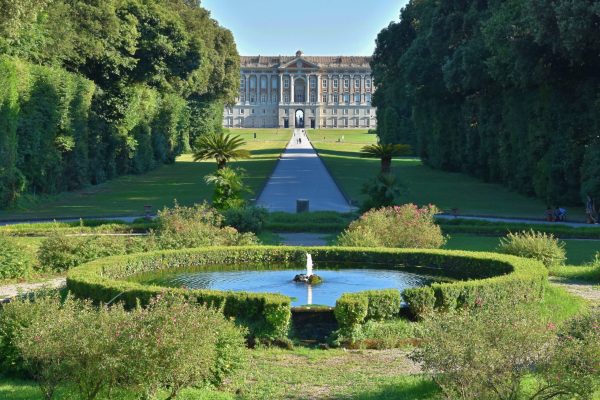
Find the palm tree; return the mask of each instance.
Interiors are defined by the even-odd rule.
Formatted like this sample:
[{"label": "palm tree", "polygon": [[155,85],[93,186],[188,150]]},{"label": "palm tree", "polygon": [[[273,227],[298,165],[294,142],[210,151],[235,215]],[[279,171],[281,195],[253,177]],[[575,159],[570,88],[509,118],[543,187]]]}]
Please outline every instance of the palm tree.
[{"label": "palm tree", "polygon": [[220,133],[204,135],[199,138],[195,143],[193,157],[194,161],[198,161],[212,159],[216,160],[218,169],[223,169],[229,160],[243,159],[250,158],[250,151],[240,148],[247,143],[239,136],[232,136],[221,131]]},{"label": "palm tree", "polygon": [[400,144],[377,144],[364,146],[361,150],[361,157],[366,158],[381,158],[381,174],[389,174],[391,170],[392,157],[397,156],[406,155],[410,153],[411,149],[410,145]]}]

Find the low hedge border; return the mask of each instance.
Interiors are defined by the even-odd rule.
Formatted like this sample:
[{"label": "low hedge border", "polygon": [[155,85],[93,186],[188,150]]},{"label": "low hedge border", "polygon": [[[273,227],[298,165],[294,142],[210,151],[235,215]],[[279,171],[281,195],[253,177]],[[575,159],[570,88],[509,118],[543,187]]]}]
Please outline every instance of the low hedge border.
[{"label": "low hedge border", "polygon": [[[286,267],[296,267],[304,265],[305,253],[311,253],[317,266],[324,267],[328,264],[351,268],[357,263],[375,268],[398,269],[430,275],[444,275],[460,281],[449,283],[436,283],[429,286],[404,290],[402,294],[410,309],[417,318],[434,309],[446,310],[457,307],[472,306],[482,303],[507,301],[511,302],[534,301],[542,298],[547,280],[547,270],[537,261],[502,254],[440,250],[321,247],[250,246],[246,247],[214,247],[154,252],[104,258],[76,267],[67,274],[67,288],[78,297],[83,297],[106,303],[117,298],[131,308],[139,301],[143,305],[153,297],[166,292],[178,293],[203,304],[221,308],[226,315],[249,327],[252,334],[259,337],[279,338],[287,334],[291,315],[290,298],[279,294],[263,293],[229,292],[209,290],[193,290],[145,285],[123,279],[138,273],[192,266],[249,263],[280,264]],[[389,313],[385,302],[396,305],[392,300],[385,300],[378,311],[372,310],[370,315],[385,316]],[[369,312],[369,295],[358,295],[367,298],[367,316]]]}]

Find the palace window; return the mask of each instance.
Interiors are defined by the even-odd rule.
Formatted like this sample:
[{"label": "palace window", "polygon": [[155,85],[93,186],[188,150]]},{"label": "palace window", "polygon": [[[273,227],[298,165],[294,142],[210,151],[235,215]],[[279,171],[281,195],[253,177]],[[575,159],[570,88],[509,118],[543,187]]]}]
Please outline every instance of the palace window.
[{"label": "palace window", "polygon": [[347,129],[348,125],[348,118],[343,118],[343,123],[345,128],[346,127]]},{"label": "palace window", "polygon": [[339,103],[339,96],[338,94],[334,94],[333,97],[333,102],[335,103]]},{"label": "palace window", "polygon": [[239,110],[239,114],[242,115],[246,114],[245,113],[245,108],[244,110],[243,108]]},{"label": "palace window", "polygon": [[316,88],[316,78],[312,77],[310,79],[310,87],[312,88]]},{"label": "palace window", "polygon": [[343,115],[348,115],[349,111],[348,109],[344,109],[343,111]]},{"label": "palace window", "polygon": [[364,112],[366,112],[366,115],[370,115],[371,113],[371,109],[368,109]]},{"label": "palace window", "polygon": [[367,103],[371,103],[371,94],[366,94],[366,99],[365,99]]},{"label": "palace window", "polygon": [[255,110],[254,108],[251,110],[251,114],[255,114]]},{"label": "palace window", "polygon": [[288,78],[284,78],[284,88],[289,88],[289,80]]},{"label": "palace window", "polygon": [[261,96],[261,103],[266,103],[266,96],[267,95],[263,94]]},{"label": "palace window", "polygon": [[240,81],[240,86],[243,90],[245,87],[245,83],[246,81],[244,77],[242,77]]},{"label": "palace window", "polygon": [[246,93],[241,93],[240,96],[240,102],[245,102],[246,99],[245,94]]},{"label": "palace window", "polygon": [[288,109],[285,109],[284,112],[285,115],[288,115]]},{"label": "palace window", "polygon": [[233,113],[233,109],[231,108],[227,108],[227,113],[228,115],[232,115]]},{"label": "palace window", "polygon": [[227,125],[230,127],[234,126],[233,125],[233,118],[228,118],[227,121]]},{"label": "palace window", "polygon": [[327,89],[328,82],[327,79],[323,79],[322,81],[322,85],[323,89]]},{"label": "palace window", "polygon": [[371,88],[371,79],[366,79],[365,84],[366,88]]},{"label": "palace window", "polygon": [[323,103],[327,103],[327,95],[325,94],[323,95],[322,96],[322,101]]},{"label": "palace window", "polygon": [[360,111],[357,107],[355,110],[354,108],[354,115],[359,115]]},{"label": "palace window", "polygon": [[254,93],[253,92],[250,96],[250,102],[253,103],[256,101],[256,98]]},{"label": "palace window", "polygon": [[267,78],[265,77],[264,76],[261,80],[261,87],[262,89],[266,89],[267,87]]},{"label": "palace window", "polygon": [[310,102],[314,102],[312,103],[316,102],[316,95],[315,93],[311,93],[310,96]]},{"label": "palace window", "polygon": [[355,79],[355,88],[358,89],[360,88],[360,79]]},{"label": "palace window", "polygon": [[332,112],[333,115],[337,115],[337,111],[339,111],[337,109],[333,109]]},{"label": "palace window", "polygon": [[333,88],[338,88],[338,79],[334,79],[333,82]]},{"label": "palace window", "polygon": [[361,100],[361,95],[357,93],[357,94],[354,95],[354,101],[356,104],[360,104]]},{"label": "palace window", "polygon": [[277,91],[275,90],[273,90],[271,94],[271,102],[277,102]]},{"label": "palace window", "polygon": [[327,109],[323,109],[322,112],[322,114],[325,114],[323,115],[327,114]]},{"label": "palace window", "polygon": [[344,88],[347,89],[349,88],[349,79],[344,79]]},{"label": "palace window", "polygon": [[289,103],[289,95],[290,94],[286,93],[284,95],[284,101],[285,103]]},{"label": "palace window", "polygon": [[350,95],[346,93],[345,95],[344,93],[344,102],[346,103],[350,103]]},{"label": "palace window", "polygon": [[366,127],[370,127],[370,119],[367,119],[366,122]]}]

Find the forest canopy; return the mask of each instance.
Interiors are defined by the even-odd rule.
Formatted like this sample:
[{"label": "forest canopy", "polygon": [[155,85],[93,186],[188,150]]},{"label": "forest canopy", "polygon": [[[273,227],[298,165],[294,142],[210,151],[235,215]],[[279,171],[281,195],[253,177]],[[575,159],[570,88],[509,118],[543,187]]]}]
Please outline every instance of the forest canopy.
[{"label": "forest canopy", "polygon": [[406,143],[414,146],[425,163],[439,169],[464,172],[490,182],[500,182],[517,191],[543,199],[551,206],[558,204],[580,204],[588,194],[600,201],[600,2],[593,0],[412,0],[401,12],[400,21],[389,25],[379,33],[372,65],[376,87],[374,102],[377,107],[378,133],[383,143]]},{"label": "forest canopy", "polygon": [[163,163],[171,163],[201,134],[221,129],[223,105],[234,102],[239,85],[239,57],[232,34],[217,23],[197,0],[0,0],[0,207],[12,206],[22,193],[50,194],[97,184],[125,173],[143,173]]}]

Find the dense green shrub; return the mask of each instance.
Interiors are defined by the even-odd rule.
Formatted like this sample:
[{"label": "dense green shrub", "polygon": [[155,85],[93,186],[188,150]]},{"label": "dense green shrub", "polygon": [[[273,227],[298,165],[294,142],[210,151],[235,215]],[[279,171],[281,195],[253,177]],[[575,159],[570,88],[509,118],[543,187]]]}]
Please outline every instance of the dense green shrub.
[{"label": "dense green shrub", "polygon": [[427,206],[420,208],[413,204],[406,204],[401,206],[389,207],[370,211],[364,214],[357,220],[351,223],[349,227],[337,238],[340,246],[365,247],[436,248],[440,247],[447,241],[442,234],[440,227],[435,224],[433,217],[438,211],[434,206]]},{"label": "dense green shrub", "polygon": [[591,399],[595,391],[600,387],[599,374],[600,341],[599,318],[597,314],[578,318],[567,323],[564,329],[557,329],[555,324],[541,316],[535,308],[516,304],[511,307],[499,306],[483,306],[469,312],[465,310],[444,314],[436,313],[427,318],[420,329],[416,331],[421,343],[412,353],[412,358],[423,366],[424,370],[430,373],[441,388],[446,399],[530,399],[571,398]]},{"label": "dense green shrub", "polygon": [[403,291],[402,296],[409,305],[411,313],[418,318],[422,318],[430,314],[435,310],[436,298],[434,290],[428,286],[424,288],[408,288]]},{"label": "dense green shrub", "polygon": [[398,315],[401,304],[401,298],[400,291],[393,289],[385,290],[373,290],[350,293],[343,294],[336,302],[334,313],[340,329],[338,333],[339,340],[347,339],[352,343],[363,337],[362,326],[365,322],[386,320]]},{"label": "dense green shrub", "polygon": [[166,208],[158,212],[156,231],[152,238],[156,243],[157,248],[164,249],[190,248],[204,246],[248,245],[257,243],[257,238],[251,233],[240,234],[234,227],[223,227],[224,220],[222,215],[215,209],[205,203],[187,207],[176,204],[171,208]]},{"label": "dense green shrub", "polygon": [[368,314],[368,308],[369,304],[367,296],[359,296],[349,293],[344,293],[336,302],[334,313],[342,332],[352,332],[358,330],[360,326],[365,320]]},{"label": "dense green shrub", "polygon": [[29,377],[28,369],[16,344],[17,335],[24,329],[29,327],[35,320],[46,314],[50,315],[54,315],[59,308],[58,294],[54,292],[37,291],[34,297],[26,299],[21,298],[17,298],[10,302],[1,306],[0,311],[0,369],[3,373],[21,377]]},{"label": "dense green shrub", "polygon": [[26,277],[30,271],[34,261],[24,248],[10,238],[0,235],[0,280],[5,279],[12,279]]},{"label": "dense green shrub", "polygon": [[[89,303],[68,299],[63,303],[56,296],[38,303],[19,299],[16,304],[7,306],[11,314],[19,317],[23,304],[44,311],[31,318],[31,312],[25,313],[27,323],[13,331],[13,342],[28,372],[39,384],[46,399],[51,399],[57,384],[72,384],[79,393],[80,398],[91,399],[111,392],[113,388],[121,386],[145,398],[152,398],[159,389],[166,390],[173,399],[182,388],[207,384],[218,384],[233,371],[242,365],[245,346],[244,331],[236,327],[216,310],[194,305],[180,298],[168,296],[159,300],[153,299],[146,308],[137,307],[129,312],[118,305],[96,308]],[[143,353],[143,362],[138,358]]]},{"label": "dense green shrub", "polygon": [[89,261],[103,257],[115,255],[142,252],[150,249],[152,243],[143,238],[135,237],[113,236],[99,236],[95,235],[73,236],[68,235],[57,229],[47,237],[41,244],[38,250],[38,258],[42,269],[57,272],[65,271],[71,268]]},{"label": "dense green shrub", "polygon": [[252,232],[256,234],[260,233],[263,229],[268,219],[268,213],[266,209],[262,207],[252,206],[245,206],[247,207],[234,208],[230,208],[223,211],[225,224],[234,228],[243,233],[248,232]]},{"label": "dense green shrub", "polygon": [[541,262],[548,268],[559,266],[565,263],[566,257],[565,243],[557,240],[552,234],[540,233],[532,230],[527,232],[525,231],[518,233],[509,233],[506,237],[501,239],[499,244],[498,251],[507,254],[536,259]]}]

